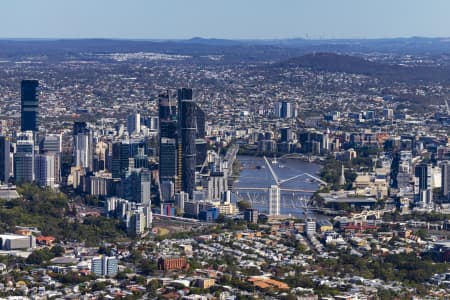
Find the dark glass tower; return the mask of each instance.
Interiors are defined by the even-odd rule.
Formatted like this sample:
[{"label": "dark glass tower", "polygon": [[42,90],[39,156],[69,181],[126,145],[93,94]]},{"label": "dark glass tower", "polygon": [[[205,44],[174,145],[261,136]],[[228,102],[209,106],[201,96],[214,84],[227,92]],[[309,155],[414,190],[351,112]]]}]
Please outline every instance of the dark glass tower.
[{"label": "dark glass tower", "polygon": [[9,138],[4,136],[0,136],[0,181],[6,184],[9,180],[10,168],[10,142]]},{"label": "dark glass tower", "polygon": [[159,119],[162,120],[171,120],[175,119],[177,111],[177,106],[176,102],[171,99],[170,95],[170,91],[165,92],[167,93],[163,93],[159,94]]},{"label": "dark glass tower", "polygon": [[181,122],[181,135],[182,157],[182,187],[183,191],[187,192],[192,198],[195,185],[195,177],[196,155],[196,147],[195,143],[197,130],[196,125],[196,103],[192,100],[181,100]]},{"label": "dark glass tower", "polygon": [[168,180],[174,183],[177,181],[177,167],[178,163],[177,159],[178,155],[177,130],[178,130],[177,117],[177,102],[171,99],[171,95],[170,91],[168,91],[159,95],[159,165],[159,174],[160,181]]},{"label": "dark glass tower", "polygon": [[160,140],[160,155],[159,164],[160,162],[159,170],[160,178],[161,182],[165,180],[174,181],[177,174],[177,144],[176,139],[162,137]]},{"label": "dark glass tower", "polygon": [[205,124],[206,122],[206,116],[204,111],[196,104],[196,120],[197,134],[197,138],[201,138],[201,139],[205,138],[206,134]]},{"label": "dark glass tower", "polygon": [[[177,135],[178,145],[177,168],[177,179],[175,185],[175,190],[189,192],[185,189],[188,184],[185,182],[192,180],[185,177],[185,173],[190,173],[186,171],[189,168],[184,166],[185,160],[185,150],[188,146],[183,144],[183,127],[185,117],[190,118],[190,121],[194,120],[195,116],[194,111],[190,110],[191,112],[190,117],[187,111],[183,111],[183,106],[182,102],[186,100],[195,105],[192,101],[192,89],[188,88],[182,88],[177,91],[178,112],[177,119]],[[195,169],[194,171],[194,180],[195,178]],[[192,193],[189,193],[191,197],[192,197]],[[194,143],[194,148],[195,146],[195,140]],[[195,162],[194,165],[195,168]]]},{"label": "dark glass tower", "polygon": [[426,190],[431,188],[431,178],[432,174],[431,173],[432,169],[430,164],[422,163],[415,166],[415,176],[419,178],[419,185],[418,185],[420,190]]},{"label": "dark glass tower", "polygon": [[116,179],[123,178],[126,172],[130,167],[130,158],[132,163],[131,167],[134,167],[135,162],[134,157],[138,155],[140,150],[142,153],[145,153],[145,145],[142,141],[138,140],[125,140],[121,141],[112,143],[112,178]]},{"label": "dark glass tower", "polygon": [[39,127],[38,118],[38,90],[39,82],[36,80],[22,80],[21,85],[21,131],[38,131],[38,125]]}]

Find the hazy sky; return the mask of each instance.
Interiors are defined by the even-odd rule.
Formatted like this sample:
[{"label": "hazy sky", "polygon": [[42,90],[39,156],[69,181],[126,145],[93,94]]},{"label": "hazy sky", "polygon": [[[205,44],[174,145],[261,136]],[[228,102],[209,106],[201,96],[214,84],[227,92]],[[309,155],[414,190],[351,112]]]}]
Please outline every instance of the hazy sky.
[{"label": "hazy sky", "polygon": [[0,38],[77,38],[88,37],[111,38],[188,38],[196,36],[222,38],[292,38],[297,37],[320,38],[362,38],[385,37],[431,36],[450,37],[450,0],[220,0],[62,0],[0,0]]}]

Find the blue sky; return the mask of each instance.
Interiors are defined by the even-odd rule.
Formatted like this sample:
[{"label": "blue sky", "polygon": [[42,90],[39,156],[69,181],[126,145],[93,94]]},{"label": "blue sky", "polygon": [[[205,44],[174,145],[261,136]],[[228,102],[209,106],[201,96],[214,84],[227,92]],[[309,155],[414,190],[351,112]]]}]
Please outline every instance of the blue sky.
[{"label": "blue sky", "polygon": [[429,36],[450,37],[450,0],[444,0],[263,0],[133,0],[0,0],[0,38],[140,38],[144,39],[159,38],[188,38],[196,36],[222,38],[293,38],[297,37],[318,38],[365,38],[388,37]]}]

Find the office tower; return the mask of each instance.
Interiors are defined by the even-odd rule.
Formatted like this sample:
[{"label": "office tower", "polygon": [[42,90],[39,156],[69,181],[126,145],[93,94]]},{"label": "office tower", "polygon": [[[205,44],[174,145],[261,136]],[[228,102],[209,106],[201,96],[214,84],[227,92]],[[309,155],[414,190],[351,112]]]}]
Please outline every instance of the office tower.
[{"label": "office tower", "polygon": [[124,140],[112,143],[112,174],[113,178],[117,179],[123,177],[125,173],[130,167],[130,159],[132,159],[131,167],[134,167],[134,157],[138,155],[139,152],[138,149],[143,148],[145,153],[145,144],[140,140]]},{"label": "office tower", "polygon": [[[178,109],[177,120],[177,141],[178,145],[177,160],[177,174],[175,186],[175,190],[178,192],[183,190],[183,183],[185,180],[183,177],[183,152],[182,139],[183,131],[182,133],[183,120],[182,101],[187,100],[192,100],[192,89],[187,88],[177,89],[177,104]],[[192,113],[190,120],[195,117]],[[188,194],[192,197],[191,193]]]},{"label": "office tower", "polygon": [[118,187],[118,196],[122,198],[126,199],[132,202],[141,204],[143,206],[151,206],[151,172],[147,169],[139,169],[130,168],[123,176]]},{"label": "office tower", "polygon": [[93,163],[93,144],[92,135],[90,131],[87,126],[86,122],[75,122],[73,126],[73,150],[74,166],[87,169],[87,170],[92,171]]},{"label": "office tower", "polygon": [[208,145],[205,139],[197,139],[195,140],[196,154],[196,167],[199,171],[205,162],[207,157]]},{"label": "office tower", "polygon": [[281,107],[280,117],[283,118],[291,118],[293,114],[292,113],[292,104],[288,102],[284,101],[283,100]]},{"label": "office tower", "polygon": [[53,185],[58,185],[61,181],[61,163],[62,141],[62,134],[47,134],[41,139],[39,147],[39,153],[51,156],[50,160],[54,160],[53,167],[55,168],[52,172],[52,177],[54,177],[54,181]]},{"label": "office tower", "polygon": [[177,138],[177,122],[174,120],[160,120],[160,138]]},{"label": "office tower", "polygon": [[145,155],[145,148],[143,147],[141,147],[137,149],[138,153],[134,156],[134,168],[147,168],[149,167],[149,163],[147,155]]},{"label": "office tower", "polygon": [[103,141],[98,141],[96,144],[95,148],[94,161],[94,171],[98,171],[105,170],[107,167],[107,158],[109,147],[108,148],[109,144]]},{"label": "office tower", "polygon": [[178,213],[184,213],[184,204],[189,201],[189,196],[187,193],[180,191],[182,192],[177,193],[176,192],[174,196],[175,200],[175,206]]},{"label": "office tower", "polygon": [[449,199],[450,193],[450,161],[446,161],[442,163],[441,167],[442,181],[441,180],[442,188],[442,194],[445,198]]},{"label": "office tower", "polygon": [[35,155],[35,180],[40,186],[45,187],[55,188],[59,180],[59,174],[55,172],[59,171],[56,169],[57,160],[56,156],[59,154],[52,152],[47,152],[47,153]]},{"label": "office tower", "polygon": [[60,134],[47,134],[42,138],[40,142],[39,147],[41,153],[50,152],[54,152],[61,153],[62,151],[62,135]]},{"label": "office tower", "polygon": [[19,134],[17,138],[16,147],[16,152],[14,155],[14,175],[16,183],[33,182],[35,179],[34,170],[35,168],[34,163],[34,146],[33,131],[27,131]]},{"label": "office tower", "polygon": [[277,117],[285,119],[286,118],[290,118],[295,117],[295,112],[292,103],[286,101],[282,101],[275,104],[275,114]]},{"label": "office tower", "polygon": [[159,129],[159,175],[160,183],[167,180],[178,183],[177,190],[181,190],[180,180],[177,180],[178,151],[177,132],[177,102],[172,99],[171,96],[170,91],[168,91],[159,95],[159,105],[158,109]]},{"label": "office tower", "polygon": [[38,131],[38,125],[39,127],[38,118],[38,91],[39,82],[36,80],[22,80],[21,85],[21,131]]},{"label": "office tower", "polygon": [[164,120],[172,120],[176,119],[177,113],[177,103],[171,98],[170,91],[165,92],[167,93],[161,93],[159,96],[159,104],[158,109],[159,107],[158,113],[159,121]]},{"label": "office tower", "polygon": [[137,203],[141,203],[144,206],[151,206],[151,172],[147,169],[137,169],[137,171],[135,171],[136,181],[134,185],[133,183],[133,197]]},{"label": "office tower", "polygon": [[168,202],[172,200],[174,196],[174,184],[172,181],[164,180],[166,181],[162,181],[160,185],[162,200],[164,202]]},{"label": "office tower", "polygon": [[127,122],[127,128],[129,135],[135,134],[140,132],[141,122],[140,123],[141,117],[139,113],[136,113],[129,116],[128,115]]},{"label": "office tower", "polygon": [[9,181],[10,173],[10,147],[11,149],[9,137],[1,136],[0,137],[0,180],[2,183],[6,183]]},{"label": "office tower", "polygon": [[[181,137],[182,170],[181,174],[182,182],[182,190],[188,193],[192,197],[195,186],[195,177],[196,155],[195,138],[196,140],[196,120],[195,115],[196,107],[195,102],[191,99],[181,99]],[[190,96],[192,99],[192,90],[187,93],[185,88],[178,92],[183,96]]]},{"label": "office tower", "polygon": [[432,178],[432,165],[423,163],[421,164],[416,165],[415,170],[415,175],[418,179],[418,186],[419,190],[426,190],[431,188]]},{"label": "office tower", "polygon": [[200,139],[204,139],[206,135],[206,116],[204,111],[196,104],[196,113],[195,111],[196,119],[196,123],[197,133],[196,137]]},{"label": "office tower", "polygon": [[151,129],[152,130],[158,130],[159,128],[159,117],[158,117],[152,116],[154,117],[150,117],[149,123],[147,127]]},{"label": "office tower", "polygon": [[286,128],[281,128],[280,131],[281,137],[280,141],[283,142],[288,142],[293,140],[293,132],[291,128],[285,127]]},{"label": "office tower", "polygon": [[175,139],[165,138],[161,138],[160,147],[160,164],[159,169],[160,181],[162,182],[166,180],[173,181],[177,174],[177,143]]},{"label": "office tower", "polygon": [[205,161],[207,154],[207,143],[205,139],[206,133],[205,122],[206,124],[206,117],[204,112],[196,103],[195,107],[196,123],[196,138],[197,138],[195,142],[196,146],[196,166],[199,170]]},{"label": "office tower", "polygon": [[280,214],[280,188],[276,185],[272,185],[269,189],[269,216],[279,216]]}]

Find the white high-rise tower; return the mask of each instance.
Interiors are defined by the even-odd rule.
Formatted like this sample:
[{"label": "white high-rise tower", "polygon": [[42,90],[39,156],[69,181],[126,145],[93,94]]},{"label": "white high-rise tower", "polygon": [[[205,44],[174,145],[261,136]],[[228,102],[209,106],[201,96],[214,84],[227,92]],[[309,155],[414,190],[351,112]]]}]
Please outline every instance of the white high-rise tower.
[{"label": "white high-rise tower", "polygon": [[272,185],[269,189],[269,215],[272,216],[279,216],[280,214],[280,190],[279,186],[275,185]]}]

